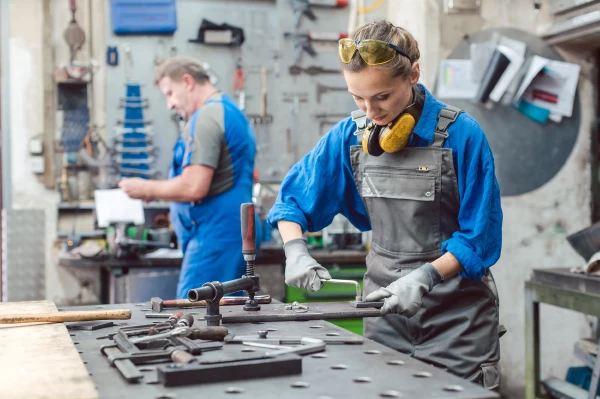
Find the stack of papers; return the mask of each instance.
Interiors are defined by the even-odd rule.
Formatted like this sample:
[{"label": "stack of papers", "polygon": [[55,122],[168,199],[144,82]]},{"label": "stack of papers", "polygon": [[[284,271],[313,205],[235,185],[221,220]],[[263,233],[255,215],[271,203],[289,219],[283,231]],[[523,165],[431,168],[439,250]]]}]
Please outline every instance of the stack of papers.
[{"label": "stack of papers", "polygon": [[471,44],[471,59],[450,59],[441,61],[437,81],[437,96],[441,99],[461,99],[500,103],[513,106],[518,110],[537,122],[544,123],[549,119],[559,123],[563,117],[571,117],[580,69],[580,65],[552,60],[535,55],[526,59],[526,44],[500,35],[489,41]]}]

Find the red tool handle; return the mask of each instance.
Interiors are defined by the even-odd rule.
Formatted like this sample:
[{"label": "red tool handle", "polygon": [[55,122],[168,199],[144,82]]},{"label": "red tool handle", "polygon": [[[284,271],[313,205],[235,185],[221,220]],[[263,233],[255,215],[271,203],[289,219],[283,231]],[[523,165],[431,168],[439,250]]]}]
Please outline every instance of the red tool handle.
[{"label": "red tool handle", "polygon": [[241,206],[241,220],[242,248],[242,254],[247,255],[256,255],[256,242],[255,219],[255,208],[253,203],[243,203]]}]

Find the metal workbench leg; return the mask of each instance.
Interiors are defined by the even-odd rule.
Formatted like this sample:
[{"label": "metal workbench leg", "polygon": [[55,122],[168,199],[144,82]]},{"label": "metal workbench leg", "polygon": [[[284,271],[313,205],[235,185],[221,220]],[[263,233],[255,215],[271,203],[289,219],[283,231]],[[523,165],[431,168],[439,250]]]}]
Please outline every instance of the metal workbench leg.
[{"label": "metal workbench leg", "polygon": [[[591,381],[589,388],[588,399],[595,399],[596,397],[596,393],[598,388],[598,384],[600,379],[600,358],[598,355],[595,363]],[[599,346],[597,347],[600,347],[600,342],[599,340]]]},{"label": "metal workbench leg", "polygon": [[539,303],[536,296],[535,289],[529,286],[526,281],[525,288],[525,341],[526,351],[525,356],[526,360],[525,365],[526,378],[525,383],[525,399],[535,399],[540,397],[540,356],[539,317]]}]

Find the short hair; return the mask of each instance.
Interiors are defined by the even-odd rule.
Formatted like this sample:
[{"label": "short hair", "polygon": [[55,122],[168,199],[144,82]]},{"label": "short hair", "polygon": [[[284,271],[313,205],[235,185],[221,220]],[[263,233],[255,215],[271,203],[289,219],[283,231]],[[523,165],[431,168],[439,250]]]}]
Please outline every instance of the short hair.
[{"label": "short hair", "polygon": [[175,56],[161,63],[157,68],[155,79],[155,84],[158,85],[163,78],[167,77],[178,82],[186,74],[188,74],[198,83],[202,84],[210,80],[210,78],[206,70],[199,61],[191,57],[183,56]]},{"label": "short hair", "polygon": [[[410,32],[403,28],[395,26],[387,20],[380,20],[362,25],[350,34],[349,38],[353,40],[378,40],[391,43],[399,47],[410,57],[408,58],[398,53],[395,58],[389,62],[381,65],[371,66],[380,69],[391,70],[394,77],[400,76],[407,79],[410,76],[412,68],[412,64],[421,58],[417,42]],[[349,64],[341,63],[342,70],[346,70],[352,72],[359,72],[368,66],[361,57],[355,54]]]}]

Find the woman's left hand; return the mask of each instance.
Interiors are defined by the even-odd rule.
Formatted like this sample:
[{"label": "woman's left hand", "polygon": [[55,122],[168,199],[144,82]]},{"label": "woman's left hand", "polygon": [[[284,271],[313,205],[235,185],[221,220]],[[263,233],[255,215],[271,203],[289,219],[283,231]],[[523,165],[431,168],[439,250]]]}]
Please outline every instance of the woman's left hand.
[{"label": "woman's left hand", "polygon": [[386,315],[390,313],[396,313],[405,316],[409,318],[414,316],[422,306],[422,300],[423,296],[430,292],[433,287],[443,280],[443,279],[435,267],[429,263],[426,264],[405,276],[400,278],[386,287],[381,288],[373,292],[366,296],[365,301],[379,301],[384,299],[384,304],[380,310],[382,315]]}]

